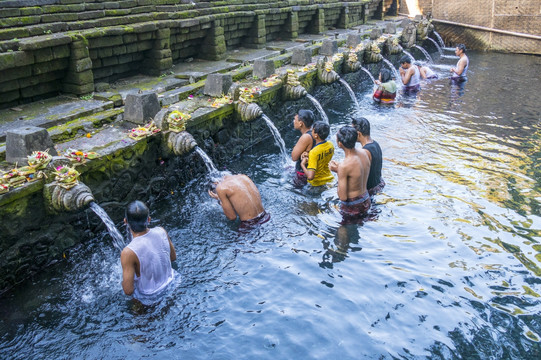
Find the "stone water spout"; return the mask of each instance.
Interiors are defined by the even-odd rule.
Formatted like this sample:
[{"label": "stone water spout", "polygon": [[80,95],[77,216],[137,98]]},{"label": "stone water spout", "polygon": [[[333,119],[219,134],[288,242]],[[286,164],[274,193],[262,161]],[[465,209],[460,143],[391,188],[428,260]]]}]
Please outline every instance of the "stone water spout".
[{"label": "stone water spout", "polygon": [[358,71],[361,67],[361,63],[358,61],[358,57],[356,52],[352,50],[352,51],[349,52],[347,57],[344,63],[344,72],[348,73],[350,72],[354,72]]},{"label": "stone water spout", "polygon": [[326,61],[322,58],[317,61],[318,76],[319,80],[324,84],[329,84],[333,83],[338,80],[339,80],[340,76],[334,71],[334,64],[332,60]]},{"label": "stone water spout", "polygon": [[284,88],[284,95],[287,100],[297,100],[307,95],[307,91],[300,83],[298,79],[298,75],[292,70],[288,70],[285,87]]},{"label": "stone water spout", "polygon": [[380,62],[383,58],[381,51],[376,41],[373,41],[366,49],[364,55],[364,63],[376,63]]},{"label": "stone water spout", "polygon": [[416,41],[416,36],[417,30],[416,26],[414,22],[409,22],[404,29],[402,33],[400,41],[403,48],[408,49],[414,46]]},{"label": "stone water spout", "polygon": [[386,53],[390,55],[399,54],[401,53],[403,49],[400,45],[398,37],[391,37],[386,40],[384,44],[384,48],[386,49]]},{"label": "stone water spout", "polygon": [[94,197],[89,187],[84,184],[79,182],[74,186],[67,188],[57,181],[45,185],[43,192],[44,198],[48,209],[51,213],[74,212],[81,210],[89,206],[94,201]]},{"label": "stone water spout", "polygon": [[236,110],[240,115],[242,122],[248,122],[254,120],[263,114],[263,112],[259,105],[255,103],[249,103],[239,100],[236,104]]},{"label": "stone water spout", "polygon": [[434,28],[431,21],[427,19],[423,19],[417,24],[416,29],[416,40],[420,42],[426,40],[428,37],[429,33],[433,32]]},{"label": "stone water spout", "polygon": [[177,132],[171,132],[168,134],[167,145],[170,150],[176,155],[180,156],[188,153],[198,145],[192,135],[186,131],[175,133]]}]

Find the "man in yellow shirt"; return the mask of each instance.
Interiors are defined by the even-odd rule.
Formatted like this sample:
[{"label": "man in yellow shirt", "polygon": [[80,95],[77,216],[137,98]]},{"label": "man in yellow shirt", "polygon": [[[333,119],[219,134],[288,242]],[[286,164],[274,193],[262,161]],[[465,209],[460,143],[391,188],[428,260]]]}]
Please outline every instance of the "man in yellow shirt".
[{"label": "man in yellow shirt", "polygon": [[312,136],[316,142],[316,145],[311,149],[309,153],[303,152],[301,166],[307,177],[309,183],[313,186],[321,186],[333,180],[334,178],[329,169],[328,165],[334,154],[334,147],[332,143],[326,140],[330,131],[329,125],[325,122],[319,121],[314,124],[312,132]]}]

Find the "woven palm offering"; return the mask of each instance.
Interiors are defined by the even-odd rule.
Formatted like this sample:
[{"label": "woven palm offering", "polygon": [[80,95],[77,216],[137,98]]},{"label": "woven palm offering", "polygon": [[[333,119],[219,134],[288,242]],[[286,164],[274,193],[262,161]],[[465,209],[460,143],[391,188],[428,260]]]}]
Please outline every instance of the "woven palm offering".
[{"label": "woven palm offering", "polygon": [[48,153],[48,149],[44,151],[35,151],[30,155],[27,157],[29,166],[37,170],[44,169],[52,159],[52,156]]},{"label": "woven palm offering", "polygon": [[90,160],[95,159],[99,157],[99,154],[95,152],[85,152],[72,149],[67,149],[65,153],[64,152],[64,156],[68,158],[73,162],[77,163],[81,163],[81,164],[86,162],[86,160]]},{"label": "woven palm offering", "polygon": [[155,133],[159,132],[160,131],[159,127],[158,129],[152,120],[150,123],[144,126],[137,127],[130,130],[129,137],[135,140],[139,140],[144,138]]},{"label": "woven palm offering", "polygon": [[186,123],[187,120],[191,119],[191,115],[183,113],[179,111],[176,110],[171,112],[168,116],[167,120],[169,125],[169,129],[174,132],[178,132],[185,131],[185,127]]},{"label": "woven palm offering", "polygon": [[55,170],[55,179],[62,188],[66,189],[70,189],[78,184],[78,180],[80,173],[72,167],[66,166],[58,166]]}]

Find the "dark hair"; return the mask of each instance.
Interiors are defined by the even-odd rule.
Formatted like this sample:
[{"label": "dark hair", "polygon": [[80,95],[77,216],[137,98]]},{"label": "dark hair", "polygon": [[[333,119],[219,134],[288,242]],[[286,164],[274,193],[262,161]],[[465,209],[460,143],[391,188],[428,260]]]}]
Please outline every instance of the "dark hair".
[{"label": "dark hair", "polygon": [[400,63],[401,64],[406,63],[411,64],[411,58],[407,55],[405,55],[401,57],[399,61]]},{"label": "dark hair", "polygon": [[458,48],[460,50],[462,50],[465,54],[466,50],[466,46],[463,44],[459,44],[455,47]]},{"label": "dark hair", "polygon": [[369,121],[365,118],[363,117],[359,117],[357,118],[353,118],[352,121],[352,125],[355,129],[355,130],[359,132],[364,136],[370,136],[370,125]]},{"label": "dark hair", "polygon": [[126,210],[125,215],[129,228],[134,232],[141,232],[148,228],[148,224],[149,210],[147,206],[142,202],[137,200],[132,202],[127,206]]},{"label": "dark hair", "polygon": [[381,78],[381,82],[384,83],[385,83],[391,80],[391,73],[389,69],[381,69],[380,72]]},{"label": "dark hair", "polygon": [[313,128],[313,132],[317,134],[322,140],[326,140],[329,134],[330,130],[330,125],[322,121],[319,121],[314,124]]},{"label": "dark hair", "polygon": [[299,110],[297,115],[298,115],[300,121],[302,121],[305,125],[305,126],[309,128],[313,125],[314,121],[314,115],[312,111],[310,110],[306,110],[302,109],[300,110]]},{"label": "dark hair", "polygon": [[344,126],[339,129],[339,130],[337,134],[337,140],[342,143],[345,148],[350,149],[354,149],[357,138],[357,132],[354,127],[348,126]]}]

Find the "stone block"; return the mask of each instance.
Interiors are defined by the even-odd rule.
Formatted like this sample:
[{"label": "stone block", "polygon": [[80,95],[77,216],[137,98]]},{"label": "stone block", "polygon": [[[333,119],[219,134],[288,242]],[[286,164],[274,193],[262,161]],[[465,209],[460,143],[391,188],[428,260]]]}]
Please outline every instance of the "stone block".
[{"label": "stone block", "polygon": [[410,19],[406,18],[402,20],[400,26],[400,27],[405,28],[406,28],[408,24],[412,22]]},{"label": "stone block", "polygon": [[87,70],[91,70],[92,68],[92,60],[89,58],[85,58],[83,59],[72,61],[70,61],[70,65],[69,67],[70,71],[75,71],[73,72],[79,73]]},{"label": "stone block", "polygon": [[138,124],[145,124],[154,118],[154,117],[161,109],[156,93],[144,93],[140,94],[129,94],[126,98],[125,103],[124,120]]},{"label": "stone block", "polygon": [[81,85],[89,83],[93,83],[93,74],[92,70],[87,70],[85,71],[76,73],[74,72],[68,72],[63,80],[67,83],[69,83],[77,85]]},{"label": "stone block", "polygon": [[373,28],[370,34],[370,39],[372,40],[376,40],[380,37],[382,36],[382,30],[378,28]]},{"label": "stone block", "polygon": [[53,56],[55,60],[56,59],[68,57],[70,56],[70,49],[68,45],[63,45],[61,46],[60,46],[52,48],[53,52]]},{"label": "stone block", "polygon": [[393,22],[389,22],[386,24],[385,33],[388,34],[396,34],[396,24]]},{"label": "stone block", "polygon": [[78,95],[90,94],[89,93],[93,92],[94,88],[94,84],[92,83],[82,84],[80,85],[65,83],[63,85],[63,90],[64,92]]},{"label": "stone block", "polygon": [[346,45],[349,48],[354,48],[361,43],[361,38],[359,34],[350,34],[347,36]]},{"label": "stone block", "polygon": [[32,154],[33,151],[43,151],[49,149],[49,153],[52,155],[58,155],[49,134],[46,129],[32,126],[25,126],[14,130],[7,131],[6,136],[6,161],[10,163],[17,163],[22,166],[27,164],[27,156]]},{"label": "stone block", "polygon": [[232,84],[232,76],[229,74],[209,74],[206,80],[203,92],[206,95],[214,97],[219,97],[223,95],[223,94],[227,94]]},{"label": "stone block", "polygon": [[274,62],[271,60],[255,60],[253,67],[253,76],[262,79],[264,79],[274,74],[275,70]]},{"label": "stone block", "polygon": [[319,52],[320,55],[332,56],[333,55],[338,51],[338,45],[337,40],[331,40],[327,39],[323,41],[323,42]]},{"label": "stone block", "polygon": [[12,52],[0,53],[0,70],[10,69],[15,67],[29,65],[34,63],[34,58],[32,54],[25,52],[21,51]]},{"label": "stone block", "polygon": [[39,49],[35,51],[34,52],[35,63],[47,62],[48,61],[53,60],[53,53],[51,48],[45,48],[43,49]]},{"label": "stone block", "polygon": [[297,47],[293,49],[293,54],[291,60],[291,64],[294,65],[298,65],[302,66],[306,65],[311,62],[312,54],[312,50],[303,46],[304,47]]}]

